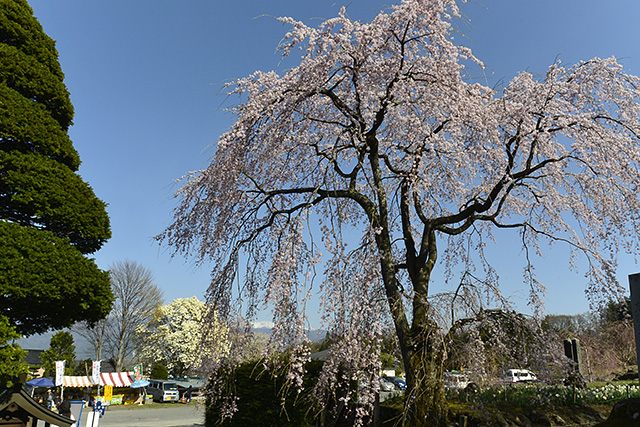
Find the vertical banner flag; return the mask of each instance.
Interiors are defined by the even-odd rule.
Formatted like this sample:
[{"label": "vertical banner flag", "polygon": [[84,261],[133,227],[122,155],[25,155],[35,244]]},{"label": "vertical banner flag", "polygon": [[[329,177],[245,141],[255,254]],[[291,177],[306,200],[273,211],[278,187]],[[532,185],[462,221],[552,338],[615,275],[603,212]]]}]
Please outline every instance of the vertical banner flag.
[{"label": "vertical banner flag", "polygon": [[55,378],[55,386],[59,386],[63,384],[63,379],[64,373],[65,361],[56,361],[55,364],[56,369]]},{"label": "vertical banner flag", "polygon": [[137,380],[141,380],[142,378],[142,364],[137,364],[139,365],[135,365],[133,369],[134,371],[134,379]]},{"label": "vertical banner flag", "polygon": [[101,362],[102,361],[98,360],[97,361],[93,361],[92,366],[92,375],[91,379],[94,384],[99,384],[100,382],[100,378]]}]

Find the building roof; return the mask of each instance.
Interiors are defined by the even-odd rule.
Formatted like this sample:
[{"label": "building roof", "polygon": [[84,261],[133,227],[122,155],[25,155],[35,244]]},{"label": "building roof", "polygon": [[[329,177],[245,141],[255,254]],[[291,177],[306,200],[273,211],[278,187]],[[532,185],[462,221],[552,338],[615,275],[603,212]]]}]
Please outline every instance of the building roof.
[{"label": "building roof", "polygon": [[190,387],[197,390],[203,387],[206,381],[205,379],[197,378],[173,378],[168,380],[175,383],[180,388],[186,389]]},{"label": "building roof", "polygon": [[40,358],[42,353],[44,352],[44,350],[34,349],[25,349],[26,352],[27,350],[27,354],[24,360],[26,362],[31,366],[38,366],[42,365],[42,362]]},{"label": "building roof", "polygon": [[323,350],[318,352],[317,352],[310,355],[310,359],[314,361],[327,361],[328,357],[328,354],[329,350]]},{"label": "building roof", "polygon": [[0,394],[0,418],[4,424],[13,425],[33,425],[40,424],[31,420],[41,420],[52,425],[56,425],[62,427],[70,427],[75,421],[54,412],[41,405],[27,393],[22,384],[18,383],[13,387],[3,390]]}]

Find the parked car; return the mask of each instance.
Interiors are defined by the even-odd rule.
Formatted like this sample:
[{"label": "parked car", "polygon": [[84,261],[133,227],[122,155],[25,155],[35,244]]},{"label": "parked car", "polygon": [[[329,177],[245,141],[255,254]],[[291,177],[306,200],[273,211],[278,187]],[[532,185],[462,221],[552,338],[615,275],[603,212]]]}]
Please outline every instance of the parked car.
[{"label": "parked car", "polygon": [[470,380],[466,374],[458,371],[444,372],[444,378],[445,388],[450,389],[464,389],[470,384]]},{"label": "parked car", "polygon": [[505,371],[503,378],[506,382],[512,383],[538,381],[538,376],[529,370],[525,369],[509,369]]},{"label": "parked car", "polygon": [[389,392],[394,391],[396,390],[396,386],[390,381],[385,378],[386,377],[381,377],[379,380],[380,387],[380,391],[385,391]]},{"label": "parked car", "polygon": [[161,380],[150,380],[150,383],[147,387],[147,393],[152,395],[154,401],[163,402],[178,402],[180,398],[178,388],[176,383],[171,381]]},{"label": "parked car", "polygon": [[388,381],[392,383],[397,389],[401,389],[402,390],[406,388],[406,382],[401,378],[394,376],[384,376],[383,378]]}]

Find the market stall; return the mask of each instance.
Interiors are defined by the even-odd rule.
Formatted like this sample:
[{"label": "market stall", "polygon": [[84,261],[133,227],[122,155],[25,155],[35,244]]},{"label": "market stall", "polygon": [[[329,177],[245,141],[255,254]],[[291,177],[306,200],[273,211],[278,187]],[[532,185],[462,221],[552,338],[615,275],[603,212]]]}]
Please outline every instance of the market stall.
[{"label": "market stall", "polygon": [[63,386],[71,388],[83,388],[92,387],[93,385],[92,381],[91,381],[90,377],[86,376],[63,376]]},{"label": "market stall", "polygon": [[[86,376],[62,376],[62,382],[63,388],[86,388],[86,393],[85,400],[89,400],[99,402],[106,406],[130,403],[134,402],[138,396],[130,387],[134,380],[134,372],[115,372],[111,373],[100,373],[98,384],[92,381],[92,377]],[[90,393],[90,389],[95,386],[98,386],[97,394]]]},{"label": "market stall", "polygon": [[134,372],[114,372],[112,373],[100,373],[100,386],[104,387],[104,392],[102,396],[96,396],[96,401],[101,401],[103,405],[114,405],[135,403],[137,396],[130,387],[130,386],[134,380]]},{"label": "market stall", "polygon": [[100,386],[125,387],[129,387],[134,380],[134,372],[115,372],[111,373],[100,373]]}]

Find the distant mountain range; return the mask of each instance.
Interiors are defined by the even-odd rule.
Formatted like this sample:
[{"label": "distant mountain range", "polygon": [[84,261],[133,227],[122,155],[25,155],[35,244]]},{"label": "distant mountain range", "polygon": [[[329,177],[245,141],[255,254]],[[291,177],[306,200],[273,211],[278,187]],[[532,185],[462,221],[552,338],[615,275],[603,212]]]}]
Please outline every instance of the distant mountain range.
[{"label": "distant mountain range", "polygon": [[[312,342],[318,342],[324,339],[326,335],[326,331],[318,329],[311,329],[306,331],[309,338]],[[267,323],[265,322],[256,322],[252,328],[253,332],[267,335],[271,335],[272,331],[272,328],[267,326],[258,326],[262,323]]]},{"label": "distant mountain range", "polygon": [[[55,332],[47,332],[47,333],[20,338],[17,342],[23,350],[45,350],[49,348],[51,338],[57,331]],[[74,338],[74,344],[76,348],[75,355],[76,353],[76,360],[82,360],[95,358],[95,353],[90,343],[86,341],[86,339],[78,335],[71,332]]]},{"label": "distant mountain range", "polygon": [[[49,333],[20,338],[17,342],[22,349],[45,350],[49,348],[51,338],[55,332],[47,332]],[[91,359],[95,357],[94,351],[90,343],[83,337],[72,332],[74,339],[74,343],[76,347],[76,359],[79,360]],[[271,336],[273,323],[269,322],[255,322],[252,331]],[[316,342],[321,341],[326,335],[326,331],[318,329],[312,329],[306,331],[311,341]]]}]

